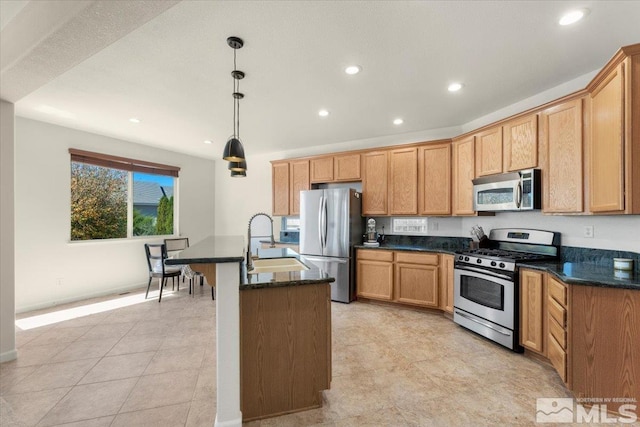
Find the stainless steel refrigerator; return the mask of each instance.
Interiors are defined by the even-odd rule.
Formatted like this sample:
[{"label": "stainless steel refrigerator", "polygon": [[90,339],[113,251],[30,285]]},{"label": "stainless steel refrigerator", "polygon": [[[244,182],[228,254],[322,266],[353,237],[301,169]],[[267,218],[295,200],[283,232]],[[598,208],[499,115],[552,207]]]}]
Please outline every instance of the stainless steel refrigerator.
[{"label": "stainless steel refrigerator", "polygon": [[331,283],[331,300],[348,303],[354,299],[355,287],[354,278],[355,262],[353,245],[362,241],[361,194],[352,189],[346,188],[301,191],[300,202],[300,253],[306,259],[335,278],[335,282]]}]

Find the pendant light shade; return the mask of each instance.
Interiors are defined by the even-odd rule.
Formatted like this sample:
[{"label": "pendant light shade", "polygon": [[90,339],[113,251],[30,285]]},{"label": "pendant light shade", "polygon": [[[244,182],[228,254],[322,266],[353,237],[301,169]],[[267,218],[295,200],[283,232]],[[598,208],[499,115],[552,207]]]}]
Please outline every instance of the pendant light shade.
[{"label": "pendant light shade", "polygon": [[237,162],[229,162],[228,169],[232,171],[242,172],[247,170],[247,165],[245,160]]},{"label": "pendant light shade", "polygon": [[246,171],[231,171],[231,177],[246,177]]},{"label": "pendant light shade", "polygon": [[230,162],[229,167],[232,171],[232,176],[246,176],[247,173],[234,175],[233,172],[244,172],[246,169],[245,155],[243,146],[239,135],[240,119],[239,102],[245,95],[239,91],[239,81],[245,77],[245,73],[237,69],[236,64],[236,51],[243,47],[244,41],[238,37],[232,36],[227,39],[227,43],[234,51],[234,68],[231,74],[233,78],[233,90],[232,94],[234,107],[233,114],[233,134],[228,140],[224,148],[223,155],[223,159]]},{"label": "pendant light shade", "polygon": [[245,158],[244,150],[241,142],[237,137],[231,136],[227,142],[224,148],[223,157],[224,160],[232,162],[242,162]]}]

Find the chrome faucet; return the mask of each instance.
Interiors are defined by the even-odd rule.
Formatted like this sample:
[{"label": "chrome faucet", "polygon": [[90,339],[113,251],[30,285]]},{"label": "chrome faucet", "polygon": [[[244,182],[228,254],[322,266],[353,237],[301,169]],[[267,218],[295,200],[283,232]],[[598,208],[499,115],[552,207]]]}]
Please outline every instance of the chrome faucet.
[{"label": "chrome faucet", "polygon": [[270,248],[275,248],[275,242],[273,230],[273,218],[267,214],[261,212],[253,215],[250,219],[248,225],[248,241],[247,256],[246,267],[247,271],[253,270],[253,266],[251,252],[251,228],[252,222],[256,217],[261,216],[265,216],[270,220],[271,224],[271,233],[270,240],[271,238]]}]

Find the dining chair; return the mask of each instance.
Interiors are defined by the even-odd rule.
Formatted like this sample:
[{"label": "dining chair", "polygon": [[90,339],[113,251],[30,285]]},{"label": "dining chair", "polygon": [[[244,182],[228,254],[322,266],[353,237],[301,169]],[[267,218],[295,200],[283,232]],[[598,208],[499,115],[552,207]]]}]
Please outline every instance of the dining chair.
[{"label": "dining chair", "polygon": [[162,292],[168,278],[172,278],[172,280],[181,275],[181,270],[180,266],[167,266],[164,261],[168,258],[167,254],[166,247],[164,244],[144,244],[149,273],[149,279],[145,299],[147,299],[152,279],[157,277],[159,280],[159,303],[162,297]]},{"label": "dining chair", "polygon": [[[175,253],[185,249],[189,247],[189,239],[186,237],[177,238],[163,239],[169,256],[173,253]],[[193,289],[194,283],[199,277],[200,286],[203,286],[204,280],[204,275],[201,273],[193,271],[187,264],[183,266],[179,266],[182,268],[182,277],[185,278],[186,277],[189,281],[189,293],[195,292],[195,289]],[[212,290],[212,296],[213,294],[213,288]]]}]

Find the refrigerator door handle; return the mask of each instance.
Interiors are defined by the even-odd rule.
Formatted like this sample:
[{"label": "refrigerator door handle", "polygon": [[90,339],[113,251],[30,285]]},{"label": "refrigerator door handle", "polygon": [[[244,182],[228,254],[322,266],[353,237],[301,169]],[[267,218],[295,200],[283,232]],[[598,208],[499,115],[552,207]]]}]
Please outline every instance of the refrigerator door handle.
[{"label": "refrigerator door handle", "polygon": [[318,214],[318,238],[320,245],[322,251],[323,249],[323,228],[324,230],[323,223],[324,219],[323,214],[323,209],[324,197],[321,197],[320,200]]},{"label": "refrigerator door handle", "polygon": [[322,243],[323,251],[325,247],[326,248],[328,220],[327,222],[327,198],[323,196],[323,203],[322,201],[323,207],[322,206],[323,218],[323,225],[322,223],[323,235]]}]

